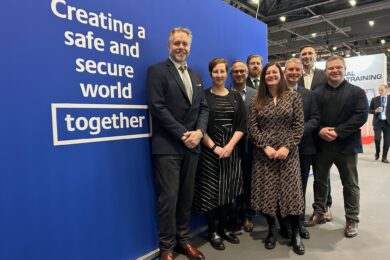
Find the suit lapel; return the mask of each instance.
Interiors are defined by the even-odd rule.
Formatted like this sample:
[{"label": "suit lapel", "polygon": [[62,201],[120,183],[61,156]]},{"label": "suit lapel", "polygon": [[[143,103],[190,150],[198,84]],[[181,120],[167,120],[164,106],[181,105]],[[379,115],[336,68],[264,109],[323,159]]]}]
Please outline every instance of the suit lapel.
[{"label": "suit lapel", "polygon": [[[184,84],[175,66],[172,62],[172,61],[168,59],[167,62],[168,71],[169,71],[178,84],[180,88],[189,103],[189,99],[186,92]],[[192,80],[191,74],[190,73],[191,82]]]},{"label": "suit lapel", "polygon": [[310,90],[313,90],[313,85],[315,85],[315,84],[318,80],[319,74],[317,69],[314,69],[314,71],[313,78],[311,83]]},{"label": "suit lapel", "polygon": [[188,72],[190,76],[192,87],[193,93],[192,97],[192,101],[191,103],[193,104],[195,99],[198,94],[199,90],[203,89],[197,86],[198,82],[194,81],[195,77],[195,76],[192,70],[190,69],[188,69]]}]

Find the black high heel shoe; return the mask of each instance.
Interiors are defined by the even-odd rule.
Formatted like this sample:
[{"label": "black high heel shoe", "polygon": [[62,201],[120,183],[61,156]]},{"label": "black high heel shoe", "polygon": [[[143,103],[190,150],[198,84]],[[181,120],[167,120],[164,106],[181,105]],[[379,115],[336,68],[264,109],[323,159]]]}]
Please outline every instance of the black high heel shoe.
[{"label": "black high heel shoe", "polygon": [[239,244],[240,242],[239,238],[232,232],[230,231],[224,230],[220,232],[220,235],[223,240],[225,240],[230,243],[235,244]]},{"label": "black high heel shoe", "polygon": [[213,248],[217,250],[225,250],[225,246],[223,242],[223,239],[215,232],[214,232],[209,235],[209,241]]}]

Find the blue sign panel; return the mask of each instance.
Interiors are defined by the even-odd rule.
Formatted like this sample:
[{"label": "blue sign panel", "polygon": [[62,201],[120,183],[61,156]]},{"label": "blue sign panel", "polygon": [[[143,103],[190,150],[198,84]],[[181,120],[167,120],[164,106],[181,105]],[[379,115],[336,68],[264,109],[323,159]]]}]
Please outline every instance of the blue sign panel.
[{"label": "blue sign panel", "polygon": [[1,0],[0,5],[0,24],[1,40],[0,57],[1,85],[0,105],[1,131],[0,196],[0,259],[14,260],[35,259],[43,260],[136,259],[158,248],[158,232],[153,167],[150,146],[150,120],[147,106],[145,81],[147,67],[168,58],[168,33],[174,26],[189,27],[194,35],[188,63],[190,67],[201,74],[207,87],[211,84],[207,67],[209,60],[216,57],[224,57],[231,61],[238,59],[245,60],[249,54],[257,53],[267,58],[266,43],[266,25],[237,10],[220,0],[205,1],[189,0],[160,1],[156,0],[130,1],[65,0],[23,1]]}]

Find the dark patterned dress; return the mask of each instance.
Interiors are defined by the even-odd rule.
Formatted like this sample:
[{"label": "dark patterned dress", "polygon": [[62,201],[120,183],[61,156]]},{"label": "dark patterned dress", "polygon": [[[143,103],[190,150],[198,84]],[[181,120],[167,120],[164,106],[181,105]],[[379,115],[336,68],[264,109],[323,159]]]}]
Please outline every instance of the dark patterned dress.
[{"label": "dark patterned dress", "polygon": [[[196,179],[195,192],[195,211],[198,213],[203,213],[219,206],[231,203],[238,195],[242,193],[242,176],[241,161],[237,144],[228,158],[219,159],[215,153],[207,147],[203,145],[199,160],[198,171]],[[207,133],[217,146],[224,147],[230,141],[234,134],[233,121],[235,112],[233,106],[226,96],[220,96],[214,95],[215,99],[215,112],[210,114],[215,114],[215,124],[212,126],[214,135],[208,131]]]},{"label": "dark patterned dress", "polygon": [[[290,91],[285,93],[281,99],[278,99],[276,106],[271,97],[267,101],[265,107],[261,110],[256,109],[253,101],[250,107],[248,118],[248,131],[254,143],[254,156],[252,173],[251,194],[251,202],[252,208],[274,217],[276,213],[277,207],[279,205],[282,217],[289,215],[298,215],[303,212],[304,204],[299,164],[298,145],[303,134],[304,126],[304,117],[302,104],[302,100],[298,93]],[[285,146],[289,150],[289,154],[285,160],[275,159],[269,159],[263,151],[266,146],[270,146],[277,150],[281,147]]]}]

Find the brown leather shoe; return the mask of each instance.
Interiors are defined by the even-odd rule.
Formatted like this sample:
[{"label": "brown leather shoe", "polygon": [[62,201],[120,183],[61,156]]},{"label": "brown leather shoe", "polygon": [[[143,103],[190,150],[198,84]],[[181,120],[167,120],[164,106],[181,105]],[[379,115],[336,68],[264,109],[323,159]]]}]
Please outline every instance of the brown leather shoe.
[{"label": "brown leather shoe", "polygon": [[304,224],[305,227],[311,227],[316,225],[317,224],[322,224],[326,223],[326,221],[323,215],[315,211],[309,219],[310,220],[305,221]]},{"label": "brown leather shoe", "polygon": [[243,224],[243,228],[245,232],[252,232],[254,227],[253,223],[250,217],[245,217],[244,220]]},{"label": "brown leather shoe", "polygon": [[202,252],[197,249],[197,248],[193,246],[189,243],[186,244],[177,246],[176,249],[178,253],[181,253],[187,256],[189,259],[194,260],[204,260],[205,258],[205,257]]},{"label": "brown leather shoe", "polygon": [[346,226],[344,232],[345,236],[349,238],[350,238],[354,237],[358,235],[358,223],[354,222],[347,221]]},{"label": "brown leather shoe", "polygon": [[174,253],[165,251],[161,253],[160,256],[160,260],[174,260],[173,254]]},{"label": "brown leather shoe", "polygon": [[332,218],[332,215],[331,208],[327,206],[326,209],[326,213],[325,211],[324,217],[327,223],[328,222],[332,221],[333,216]]}]

